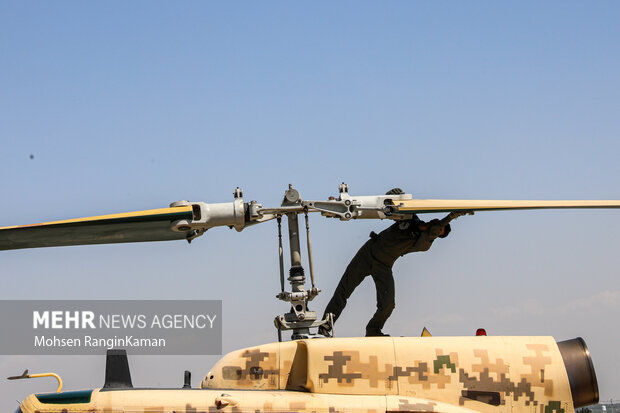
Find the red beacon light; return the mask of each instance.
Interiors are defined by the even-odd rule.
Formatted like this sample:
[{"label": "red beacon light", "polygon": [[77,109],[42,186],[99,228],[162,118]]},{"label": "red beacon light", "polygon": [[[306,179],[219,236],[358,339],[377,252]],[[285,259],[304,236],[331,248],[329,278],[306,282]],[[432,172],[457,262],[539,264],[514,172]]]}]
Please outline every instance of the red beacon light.
[{"label": "red beacon light", "polygon": [[476,336],[487,336],[486,330],[483,328],[478,328],[476,331]]}]

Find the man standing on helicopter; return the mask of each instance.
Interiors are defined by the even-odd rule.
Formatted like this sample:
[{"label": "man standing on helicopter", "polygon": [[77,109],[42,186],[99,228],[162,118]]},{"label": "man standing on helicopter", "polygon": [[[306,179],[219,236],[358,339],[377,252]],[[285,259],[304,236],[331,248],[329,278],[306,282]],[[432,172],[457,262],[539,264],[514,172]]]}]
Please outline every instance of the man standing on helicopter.
[{"label": "man standing on helicopter", "polygon": [[[451,229],[449,222],[458,217],[472,212],[451,212],[441,220],[435,219],[428,222],[423,221],[414,214],[410,220],[397,221],[389,227],[378,234],[371,232],[369,240],[361,247],[347,267],[332,297],[325,310],[324,319],[327,314],[332,313],[334,322],[338,318],[346,305],[347,300],[358,285],[368,276],[372,276],[376,288],[377,300],[377,310],[366,326],[366,336],[386,336],[381,330],[395,307],[395,291],[392,267],[395,261],[400,257],[408,253],[428,250],[436,238],[444,238],[450,233]],[[319,326],[319,334],[330,336],[329,326]],[[385,195],[399,195],[405,193],[399,188],[394,188]]]}]

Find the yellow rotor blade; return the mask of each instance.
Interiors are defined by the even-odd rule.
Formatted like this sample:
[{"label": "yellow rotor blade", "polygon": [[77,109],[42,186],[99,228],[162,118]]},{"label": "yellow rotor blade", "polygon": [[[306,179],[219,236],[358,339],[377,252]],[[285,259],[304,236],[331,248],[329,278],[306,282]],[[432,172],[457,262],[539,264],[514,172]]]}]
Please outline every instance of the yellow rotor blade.
[{"label": "yellow rotor blade", "polygon": [[0,250],[60,246],[115,243],[157,241],[183,239],[187,236],[186,232],[176,232],[171,229],[171,222],[181,219],[193,219],[192,206],[175,207],[131,212],[64,220],[20,226],[0,227]]},{"label": "yellow rotor blade", "polygon": [[414,199],[398,201],[396,211],[400,213],[422,213],[464,211],[523,210],[532,209],[547,209],[612,208],[620,208],[620,200],[509,200],[457,200],[435,199]]}]

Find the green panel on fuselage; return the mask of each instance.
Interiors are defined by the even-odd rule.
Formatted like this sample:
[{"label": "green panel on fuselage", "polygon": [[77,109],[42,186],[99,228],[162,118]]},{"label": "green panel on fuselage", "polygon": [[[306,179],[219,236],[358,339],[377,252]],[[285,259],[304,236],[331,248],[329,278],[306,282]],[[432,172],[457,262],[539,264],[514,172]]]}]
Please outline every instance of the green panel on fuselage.
[{"label": "green panel on fuselage", "polygon": [[91,401],[92,390],[84,390],[80,391],[72,391],[61,393],[55,393],[35,394],[36,398],[42,403],[51,404],[65,404],[88,403]]}]

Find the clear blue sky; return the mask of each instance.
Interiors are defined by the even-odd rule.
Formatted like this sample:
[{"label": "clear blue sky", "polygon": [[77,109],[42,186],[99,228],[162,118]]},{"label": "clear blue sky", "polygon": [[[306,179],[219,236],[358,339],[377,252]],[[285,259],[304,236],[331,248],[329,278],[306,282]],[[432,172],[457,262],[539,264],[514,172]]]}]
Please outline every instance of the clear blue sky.
[{"label": "clear blue sky", "polygon": [[[294,184],[305,199],[323,199],[336,194],[340,181],[349,183],[352,194],[379,194],[396,185],[421,198],[571,199],[620,199],[620,24],[620,5],[616,2],[254,2],[5,2],[0,3],[0,226],[161,207],[180,199],[213,202],[230,201],[235,186],[242,186],[246,198],[277,206],[288,183]],[[418,335],[424,325],[437,335],[470,335],[481,325],[494,335],[552,335],[559,340],[583,336],[591,348],[603,399],[620,396],[620,343],[619,211],[582,211],[487,213],[458,219],[449,238],[439,241],[428,253],[410,255],[396,263],[397,307],[385,330],[395,335]],[[276,225],[269,223],[240,233],[216,228],[189,246],[183,242],[79,247],[2,252],[0,299],[208,298],[224,300],[224,351],[276,339],[271,319],[287,308],[273,299],[278,286]],[[381,222],[342,222],[311,218],[317,281],[324,291],[312,306],[321,312],[346,265],[369,232],[387,226]],[[2,378],[25,370],[55,370],[64,376],[67,388],[97,387],[103,382],[103,357],[0,357]],[[208,371],[215,357],[133,357],[134,382],[142,386],[180,386],[184,368],[193,370],[195,381]],[[355,293],[339,323],[339,335],[359,335],[373,311],[374,287],[368,279]],[[0,407],[8,411],[28,393],[54,389],[51,383],[0,382]]]}]

